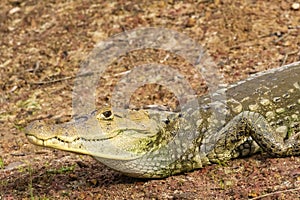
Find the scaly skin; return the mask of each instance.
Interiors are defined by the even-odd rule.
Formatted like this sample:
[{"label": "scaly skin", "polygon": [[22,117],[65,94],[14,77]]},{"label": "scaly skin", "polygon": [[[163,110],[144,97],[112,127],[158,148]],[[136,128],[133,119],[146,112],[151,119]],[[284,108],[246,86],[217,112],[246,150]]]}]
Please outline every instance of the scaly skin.
[{"label": "scaly skin", "polygon": [[[188,109],[193,102],[183,107],[181,112],[173,112],[146,110],[119,112],[114,112],[109,108],[105,108],[61,125],[47,125],[41,122],[33,122],[26,130],[27,137],[33,144],[65,150],[94,156],[99,161],[116,170],[133,177],[154,178],[159,178],[199,168],[212,163],[224,162],[230,159],[251,155],[262,150],[275,157],[296,156],[300,155],[300,141],[298,137],[300,133],[300,62],[256,74],[246,79],[216,92],[216,94],[225,92],[227,100],[211,102],[209,96],[199,97],[199,109]],[[225,118],[219,117],[223,113]]]}]

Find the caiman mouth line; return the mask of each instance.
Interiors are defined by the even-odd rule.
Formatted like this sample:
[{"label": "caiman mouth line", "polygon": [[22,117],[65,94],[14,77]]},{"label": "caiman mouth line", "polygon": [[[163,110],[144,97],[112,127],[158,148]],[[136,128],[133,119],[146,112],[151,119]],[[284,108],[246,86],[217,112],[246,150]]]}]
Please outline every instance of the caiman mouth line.
[{"label": "caiman mouth line", "polygon": [[62,139],[57,136],[50,138],[46,139],[42,139],[38,138],[37,137],[33,135],[27,134],[26,136],[29,138],[34,139],[31,141],[35,142],[35,141],[39,144],[41,144],[37,141],[41,141],[42,142],[41,146],[46,146],[45,143],[47,141],[56,140],[62,143],[69,144],[71,144],[81,140],[83,141],[90,142],[95,142],[109,140],[114,138],[116,136],[113,136],[101,139],[87,139],[82,137],[78,137],[71,141],[67,141]]},{"label": "caiman mouth line", "polygon": [[62,150],[76,153],[98,157],[115,160],[133,160],[138,158],[141,156],[135,156],[127,157],[123,156],[109,155],[102,153],[89,151],[84,148],[84,144],[80,144],[80,141],[91,142],[96,142],[108,140],[114,138],[114,136],[108,137],[109,138],[97,139],[86,139],[82,137],[75,138],[74,140],[70,141],[66,141],[56,136],[51,138],[45,139],[41,139],[35,136],[30,134],[26,134],[26,136],[30,142],[39,146],[48,147],[50,147]]}]

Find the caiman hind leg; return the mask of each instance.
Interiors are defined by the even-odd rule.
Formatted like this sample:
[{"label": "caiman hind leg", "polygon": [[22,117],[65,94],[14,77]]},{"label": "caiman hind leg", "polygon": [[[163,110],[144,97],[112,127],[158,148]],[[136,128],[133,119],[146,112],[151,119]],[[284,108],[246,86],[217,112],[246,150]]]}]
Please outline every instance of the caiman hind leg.
[{"label": "caiman hind leg", "polygon": [[[295,137],[291,137],[290,139],[284,140],[284,137],[276,132],[270,125],[266,119],[261,114],[253,112],[248,111],[244,111],[232,119],[228,124],[215,134],[211,134],[211,137],[204,140],[201,147],[206,153],[207,157],[211,163],[218,163],[226,161],[238,157],[251,155],[257,152],[261,149],[266,152],[273,156],[278,157],[283,157],[287,156],[300,155],[300,140],[296,140]],[[214,144],[213,146],[210,144]],[[206,148],[210,146],[210,148]]]}]

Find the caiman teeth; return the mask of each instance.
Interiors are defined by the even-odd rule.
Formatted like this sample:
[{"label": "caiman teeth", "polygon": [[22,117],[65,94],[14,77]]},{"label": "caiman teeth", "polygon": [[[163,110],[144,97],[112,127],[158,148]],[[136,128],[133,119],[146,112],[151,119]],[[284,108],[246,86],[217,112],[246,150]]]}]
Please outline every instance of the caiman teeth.
[{"label": "caiman teeth", "polygon": [[64,141],[61,139],[56,137],[47,139],[46,140],[40,139],[35,136],[31,135],[27,135],[28,140],[32,143],[37,145],[44,146],[52,146],[59,147],[63,149],[68,149],[75,145],[77,140],[72,141],[72,143],[70,142]]},{"label": "caiman teeth", "polygon": [[44,141],[44,145],[47,146],[57,146],[63,149],[70,148],[70,143],[66,142],[63,141],[58,139],[59,138],[50,138],[52,139],[48,139]]}]

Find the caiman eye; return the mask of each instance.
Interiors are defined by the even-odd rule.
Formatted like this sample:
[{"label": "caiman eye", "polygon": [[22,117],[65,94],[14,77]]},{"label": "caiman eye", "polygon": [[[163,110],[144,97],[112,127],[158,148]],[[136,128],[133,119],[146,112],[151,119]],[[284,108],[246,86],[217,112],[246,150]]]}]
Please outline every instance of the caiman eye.
[{"label": "caiman eye", "polygon": [[101,118],[104,119],[108,120],[113,118],[113,114],[112,111],[108,110],[101,113]]}]

